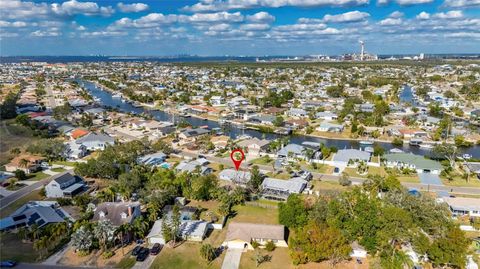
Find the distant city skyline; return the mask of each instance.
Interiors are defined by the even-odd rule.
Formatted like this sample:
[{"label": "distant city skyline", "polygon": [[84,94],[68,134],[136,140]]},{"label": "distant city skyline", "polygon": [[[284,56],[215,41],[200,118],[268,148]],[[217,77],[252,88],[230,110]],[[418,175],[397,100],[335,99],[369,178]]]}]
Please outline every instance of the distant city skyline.
[{"label": "distant city skyline", "polygon": [[365,52],[377,54],[407,54],[480,53],[480,0],[232,0],[207,0],[113,1],[109,0],[95,1],[26,1],[10,0],[0,2],[0,56],[43,55],[71,55],[86,56],[93,55],[158,56],[183,55],[218,56],[228,55],[237,56],[292,55],[337,55],[347,53],[360,53],[359,40],[365,41]]}]

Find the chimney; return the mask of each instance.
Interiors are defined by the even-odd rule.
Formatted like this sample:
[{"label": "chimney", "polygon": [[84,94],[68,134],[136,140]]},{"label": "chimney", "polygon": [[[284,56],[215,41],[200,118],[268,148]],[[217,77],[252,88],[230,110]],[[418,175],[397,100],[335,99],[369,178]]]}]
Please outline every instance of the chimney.
[{"label": "chimney", "polygon": [[133,211],[132,206],[128,206],[128,215],[129,217],[132,216],[133,212],[132,214]]}]

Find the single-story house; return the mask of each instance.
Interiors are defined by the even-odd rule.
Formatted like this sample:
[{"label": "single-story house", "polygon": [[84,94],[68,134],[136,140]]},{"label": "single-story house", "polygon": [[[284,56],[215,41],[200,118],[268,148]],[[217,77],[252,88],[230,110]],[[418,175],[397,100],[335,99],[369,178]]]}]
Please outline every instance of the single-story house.
[{"label": "single-story house", "polygon": [[14,212],[7,217],[0,220],[0,231],[9,230],[21,227],[28,227],[35,225],[40,228],[46,225],[53,223],[65,222],[67,220],[72,222],[75,221],[66,211],[62,209],[56,201],[30,201],[22,206]]},{"label": "single-story house", "polygon": [[234,169],[223,169],[219,174],[219,179],[229,181],[239,185],[246,186],[251,177],[251,173],[247,171],[238,171]]},{"label": "single-story house", "polygon": [[332,160],[335,164],[336,165],[343,166],[347,166],[349,162],[353,161],[354,162],[362,161],[366,162],[370,162],[371,153],[366,151],[363,151],[355,149],[341,149],[343,150],[338,150],[338,152],[334,155]]},{"label": "single-story house", "polygon": [[308,116],[308,112],[303,109],[299,108],[291,108],[291,109],[287,111],[287,115],[291,117],[298,117],[296,118],[302,117],[306,117]]},{"label": "single-story house", "polygon": [[247,149],[247,154],[254,156],[258,156],[263,150],[263,152],[267,150],[269,145],[271,141],[266,139],[251,138],[253,139],[249,139],[243,140],[237,143],[237,145],[245,149]]},{"label": "single-story house", "polygon": [[423,156],[411,154],[412,153],[395,153],[391,154],[387,154],[383,156],[384,161],[386,166],[392,168],[399,168],[397,169],[407,168],[416,170],[419,173],[427,173],[438,174],[441,172],[442,166],[439,162],[424,158]]},{"label": "single-story house", "polygon": [[476,198],[453,197],[442,197],[443,201],[448,204],[450,210],[454,216],[462,216],[466,215],[470,217],[480,217],[480,199]]},{"label": "single-story house", "polygon": [[49,183],[45,187],[46,197],[51,198],[55,198],[72,197],[82,192],[88,187],[81,177],[72,174],[68,172],[65,172],[60,174],[55,175]]},{"label": "single-story house", "polygon": [[147,165],[153,166],[157,166],[165,162],[167,155],[162,152],[158,152],[156,153],[150,154],[143,156],[139,158],[138,159],[137,163]]},{"label": "single-story house", "polygon": [[269,115],[256,115],[248,118],[248,123],[257,124],[269,125],[273,125],[276,118],[275,116]]},{"label": "single-story house", "polygon": [[85,145],[81,144],[77,144],[76,141],[69,141],[64,143],[66,147],[65,146],[64,157],[70,160],[76,160],[82,158],[87,155],[88,151]]},{"label": "single-story house", "polygon": [[324,132],[341,132],[344,130],[344,126],[341,124],[337,124],[325,122],[322,122],[316,129],[317,131]]},{"label": "single-story house", "polygon": [[296,144],[288,144],[277,152],[277,157],[280,158],[304,158],[305,148],[304,146]]},{"label": "single-story house", "polygon": [[279,200],[285,200],[292,194],[298,194],[302,192],[307,186],[307,181],[299,177],[298,177],[287,180],[285,180],[270,178],[265,178],[261,185],[262,192],[262,196],[266,199]]},{"label": "single-story house", "polygon": [[78,144],[80,144],[85,146],[87,150],[95,151],[96,150],[103,150],[109,145],[113,145],[115,141],[114,138],[113,138],[106,134],[100,133],[96,134],[98,133],[91,132],[86,135],[79,138],[74,141]]},{"label": "single-story house", "polygon": [[120,226],[127,223],[131,224],[134,220],[141,215],[140,202],[105,202],[98,205],[94,210],[94,215],[92,219],[93,221],[97,221],[110,220],[112,224],[116,227]]},{"label": "single-story house", "polygon": [[179,134],[179,138],[186,140],[194,139],[194,138],[209,134],[211,132],[207,129],[203,128],[197,128],[193,129],[189,129],[185,130]]},{"label": "single-story house", "polygon": [[27,174],[32,173],[37,171],[41,168],[41,164],[45,159],[44,157],[32,155],[19,155],[12,159],[9,163],[5,165],[5,170],[8,172],[14,172],[17,170],[21,170],[25,172]]},{"label": "single-story house", "polygon": [[316,118],[319,119],[327,121],[331,121],[336,120],[338,119],[338,115],[334,113],[326,111],[324,112],[317,112],[316,114]]},{"label": "single-story house", "polygon": [[285,230],[285,226],[281,225],[258,224],[254,223],[247,223],[231,222],[228,227],[226,238],[223,245],[229,248],[236,249],[243,249],[254,250],[251,244],[254,240],[262,246],[267,245],[267,242],[271,241],[278,247],[288,247],[286,235]]},{"label": "single-story house", "polygon": [[199,169],[199,173],[202,175],[206,175],[212,173],[212,169],[211,168],[207,166],[208,162],[206,159],[201,158],[191,161],[183,161],[178,164],[175,169],[179,172],[184,172],[191,173],[195,172],[197,168]]},{"label": "single-story house", "polygon": [[[179,229],[179,235],[183,240],[201,242],[205,237],[208,230],[208,222],[201,220],[185,220],[181,221]],[[149,244],[153,244],[157,243],[164,244],[166,243],[162,233],[163,220],[157,220],[154,224],[150,232],[146,237]]]},{"label": "single-story house", "polygon": [[209,140],[212,142],[216,149],[221,149],[225,148],[228,144],[230,137],[223,135],[219,135],[221,136],[214,136]]},{"label": "single-story house", "polygon": [[479,178],[480,180],[480,162],[467,162],[465,166],[467,171],[472,174],[476,174],[477,178]]}]

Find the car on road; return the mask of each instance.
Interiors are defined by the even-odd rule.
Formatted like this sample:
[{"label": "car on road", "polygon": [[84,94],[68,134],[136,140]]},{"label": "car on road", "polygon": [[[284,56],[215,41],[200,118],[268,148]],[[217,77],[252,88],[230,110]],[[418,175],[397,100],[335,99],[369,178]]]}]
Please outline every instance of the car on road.
[{"label": "car on road", "polygon": [[5,268],[10,268],[16,266],[16,262],[15,261],[7,260],[5,261],[1,261],[0,263],[0,267]]},{"label": "car on road", "polygon": [[150,252],[148,248],[142,248],[142,249],[138,254],[136,258],[136,261],[141,261],[141,262],[145,261],[145,259],[149,256],[149,252]]},{"label": "car on road", "polygon": [[143,248],[142,246],[138,245],[136,246],[135,246],[131,253],[132,256],[137,256]]},{"label": "car on road", "polygon": [[155,243],[151,249],[150,252],[151,255],[157,255],[160,251],[162,249],[162,245],[158,244],[160,243]]}]

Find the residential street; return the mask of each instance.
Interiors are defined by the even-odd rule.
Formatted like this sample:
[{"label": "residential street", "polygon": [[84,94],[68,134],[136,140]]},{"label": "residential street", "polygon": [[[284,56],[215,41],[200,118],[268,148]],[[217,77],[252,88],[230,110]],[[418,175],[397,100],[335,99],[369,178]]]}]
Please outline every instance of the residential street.
[{"label": "residential street", "polygon": [[[417,183],[402,182],[402,185],[408,188],[414,188],[420,191],[444,191],[452,193],[460,194],[473,195],[480,195],[480,188],[470,187],[453,187],[442,185],[432,185]],[[313,177],[320,180],[338,182],[340,176],[336,175],[317,173],[318,172],[312,172]],[[205,156],[209,161],[223,164],[228,167],[233,167],[233,164],[230,158],[222,158],[211,156]],[[179,155],[193,158],[199,155],[191,152],[181,151]],[[360,184],[366,179],[355,177],[350,177],[350,180],[355,184]],[[258,169],[272,172],[274,167],[266,165],[257,165],[260,168]],[[249,165],[244,162],[241,166],[242,169],[248,169]]]},{"label": "residential street", "polygon": [[[35,183],[25,187],[13,193],[8,196],[1,199],[0,202],[0,210],[3,209],[12,203],[21,198],[27,195],[33,191],[40,188],[45,185],[50,181],[52,177],[48,177]],[[68,170],[64,172],[72,171],[72,169]]]}]

